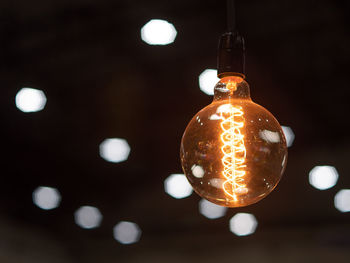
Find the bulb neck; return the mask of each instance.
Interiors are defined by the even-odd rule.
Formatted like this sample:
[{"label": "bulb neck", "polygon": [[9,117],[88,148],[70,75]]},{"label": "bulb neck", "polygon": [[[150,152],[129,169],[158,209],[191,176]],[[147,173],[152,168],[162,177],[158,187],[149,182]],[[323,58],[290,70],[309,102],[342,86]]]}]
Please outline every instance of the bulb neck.
[{"label": "bulb neck", "polygon": [[245,47],[244,38],[236,31],[234,32],[227,32],[222,35],[221,36],[219,41],[217,63],[218,73],[218,77],[221,78],[231,76],[239,76],[244,79],[245,77]]},{"label": "bulb neck", "polygon": [[251,100],[250,95],[250,91],[249,84],[245,81],[243,77],[239,75],[230,75],[232,76],[228,76],[221,78],[214,88],[214,96],[213,100],[215,101],[224,100]]}]

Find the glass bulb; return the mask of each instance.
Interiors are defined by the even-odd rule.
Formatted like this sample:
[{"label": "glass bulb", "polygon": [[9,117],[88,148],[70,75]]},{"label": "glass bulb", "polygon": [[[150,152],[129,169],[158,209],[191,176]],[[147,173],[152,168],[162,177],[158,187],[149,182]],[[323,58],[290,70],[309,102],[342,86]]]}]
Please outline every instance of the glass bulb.
[{"label": "glass bulb", "polygon": [[286,167],[287,155],[286,141],[281,126],[271,113],[251,100],[248,83],[239,76],[229,76],[221,79],[214,88],[214,98],[212,103],[197,113],[189,123],[182,138],[180,153],[182,166],[184,172],[195,191],[202,197],[216,204],[229,207],[242,207],[258,202],[270,193],[278,183]]}]

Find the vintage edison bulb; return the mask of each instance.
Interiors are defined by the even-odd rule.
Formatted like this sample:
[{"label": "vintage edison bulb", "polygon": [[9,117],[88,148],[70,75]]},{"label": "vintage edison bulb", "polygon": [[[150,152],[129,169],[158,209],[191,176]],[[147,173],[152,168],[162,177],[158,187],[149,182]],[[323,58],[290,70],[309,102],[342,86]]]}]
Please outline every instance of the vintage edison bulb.
[{"label": "vintage edison bulb", "polygon": [[202,197],[216,204],[229,207],[237,207],[246,206],[257,202],[269,194],[279,182],[286,166],[287,156],[287,150],[286,141],[280,125],[271,113],[261,106],[253,102],[250,97],[249,85],[241,76],[225,76],[217,83],[214,89],[214,98],[212,103],[197,113],[189,123],[182,138],[180,154],[183,170],[194,190]]}]

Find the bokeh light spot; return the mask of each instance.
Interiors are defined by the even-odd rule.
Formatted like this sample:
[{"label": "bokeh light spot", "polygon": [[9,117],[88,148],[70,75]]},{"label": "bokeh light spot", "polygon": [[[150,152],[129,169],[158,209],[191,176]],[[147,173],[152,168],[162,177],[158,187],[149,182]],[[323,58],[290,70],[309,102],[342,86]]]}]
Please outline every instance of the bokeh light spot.
[{"label": "bokeh light spot", "polygon": [[208,95],[214,95],[214,88],[216,84],[220,79],[217,76],[217,70],[213,69],[206,69],[200,74],[199,79],[199,86],[201,91]]},{"label": "bokeh light spot", "polygon": [[74,217],[76,224],[83,228],[88,229],[90,229],[98,227],[101,223],[103,217],[99,210],[95,207],[89,206],[83,206],[74,212]]},{"label": "bokeh light spot", "polygon": [[216,219],[222,217],[226,214],[227,208],[222,206],[217,205],[205,199],[201,199],[199,203],[199,210],[202,215],[210,219]]},{"label": "bokeh light spot", "polygon": [[181,199],[189,196],[192,194],[193,190],[190,184],[184,174],[172,174],[167,178],[165,179],[164,184],[165,192],[171,196],[177,199]]},{"label": "bokeh light spot", "polygon": [[130,147],[126,140],[125,139],[115,138],[108,138],[110,139],[105,139],[100,145],[100,156],[104,159],[109,162],[118,163],[127,160],[130,152]]},{"label": "bokeh light spot", "polygon": [[341,212],[350,212],[350,189],[342,189],[335,195],[334,200],[334,204],[336,208],[337,209]]},{"label": "bokeh light spot", "polygon": [[257,221],[254,215],[247,213],[237,213],[236,215],[231,218],[229,223],[230,231],[238,236],[246,236],[254,233],[257,227]]},{"label": "bokeh light spot", "polygon": [[142,27],[141,32],[141,37],[143,41],[150,45],[165,45],[173,43],[176,37],[177,33],[176,29],[175,28],[172,24],[167,21],[158,19],[152,19]]},{"label": "bokeh light spot", "polygon": [[321,190],[325,190],[330,188],[336,185],[339,176],[337,170],[332,166],[315,166],[309,173],[309,183],[315,188]]},{"label": "bokeh light spot", "polygon": [[286,139],[287,147],[291,147],[295,138],[295,135],[293,131],[290,127],[286,126],[281,126]]},{"label": "bokeh light spot", "polygon": [[60,203],[61,199],[61,196],[58,190],[54,188],[44,186],[40,186],[34,190],[32,195],[33,203],[36,205],[40,208],[46,210],[50,210],[58,207]]},{"label": "bokeh light spot", "polygon": [[44,109],[47,100],[45,95],[43,91],[41,90],[25,87],[18,91],[15,98],[15,103],[17,108],[23,112],[36,112],[41,110]]},{"label": "bokeh light spot", "polygon": [[115,239],[119,242],[123,244],[130,244],[138,242],[141,236],[141,231],[138,225],[132,222],[122,221],[121,220],[113,229],[113,234]]}]

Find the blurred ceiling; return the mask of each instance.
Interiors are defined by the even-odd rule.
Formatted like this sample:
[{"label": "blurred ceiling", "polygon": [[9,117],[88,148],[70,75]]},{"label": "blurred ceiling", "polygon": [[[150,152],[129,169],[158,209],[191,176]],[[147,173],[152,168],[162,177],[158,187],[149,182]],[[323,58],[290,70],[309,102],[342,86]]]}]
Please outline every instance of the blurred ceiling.
[{"label": "blurred ceiling", "polygon": [[[205,68],[216,68],[216,50],[218,38],[225,30],[226,1],[104,1],[73,0],[19,1],[0,2],[0,63],[2,138],[1,223],[5,242],[16,248],[5,257],[4,262],[33,262],[41,246],[26,245],[37,242],[49,250],[51,242],[60,255],[48,253],[41,261],[60,262],[209,262],[215,259],[225,263],[236,259],[267,262],[310,262],[313,258],[323,263],[333,259],[341,262],[350,256],[350,215],[341,213],[334,208],[333,197],[341,188],[350,188],[348,160],[350,156],[348,71],[350,58],[349,17],[349,1],[237,1],[237,25],[247,44],[247,76],[253,100],[270,110],[282,124],[292,128],[297,138],[290,149],[286,173],[276,190],[260,203],[245,208],[230,209],[224,219],[208,220],[198,213],[199,197],[194,194],[188,198],[176,201],[164,192],[163,180],[172,173],[181,173],[179,147],[182,134],[191,117],[213,99],[198,90],[198,76]],[[174,24],[178,32],[175,42],[167,46],[149,46],[140,39],[140,28],[152,18],[164,19]],[[26,86],[44,90],[48,100],[44,111],[31,114],[22,113],[15,107],[14,98],[19,89]],[[99,143],[110,137],[126,138],[131,148],[129,160],[118,164],[108,163],[99,157]],[[330,190],[320,192],[308,184],[308,172],[316,165],[334,165],[340,174],[338,184]],[[259,223],[257,233],[241,240],[228,231],[228,219],[237,212],[254,213]],[[55,186],[63,195],[60,207],[49,212],[41,210],[32,203],[31,193],[39,185]],[[113,240],[112,228],[120,220],[136,221],[143,231],[140,243],[126,247]],[[82,205],[92,205],[99,208],[104,217],[101,227],[95,230],[82,230],[74,223],[73,212]],[[13,257],[17,253],[25,253],[27,260]]]}]

